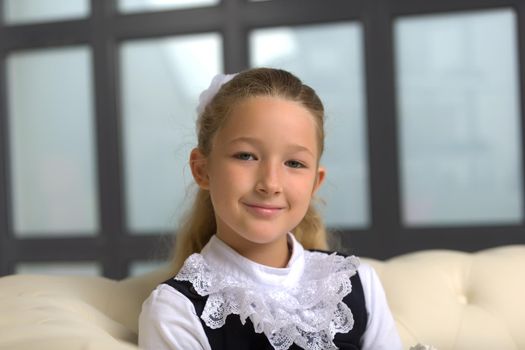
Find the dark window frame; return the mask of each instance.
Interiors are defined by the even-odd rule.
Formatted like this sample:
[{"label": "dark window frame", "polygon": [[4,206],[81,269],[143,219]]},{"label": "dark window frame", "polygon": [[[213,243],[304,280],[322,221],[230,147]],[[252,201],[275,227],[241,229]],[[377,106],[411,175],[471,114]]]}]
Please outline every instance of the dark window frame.
[{"label": "dark window frame", "polygon": [[[91,12],[89,18],[48,23],[6,26],[0,21],[0,276],[13,273],[16,262],[95,261],[102,265],[104,277],[121,278],[127,276],[130,262],[165,256],[169,250],[169,239],[160,233],[131,235],[125,224],[121,131],[118,48],[124,40],[210,32],[219,32],[223,39],[224,71],[230,73],[247,68],[249,64],[248,37],[251,30],[277,26],[294,26],[358,20],[363,24],[369,172],[370,227],[358,229],[338,228],[334,230],[345,246],[358,255],[382,259],[420,249],[450,249],[473,251],[500,245],[525,243],[525,221],[515,225],[479,225],[411,228],[402,226],[399,182],[399,164],[392,23],[399,16],[445,13],[512,7],[517,15],[517,38],[525,38],[525,3],[518,0],[387,0],[332,0],[328,3],[321,0],[274,0],[263,2],[248,2],[244,0],[223,0],[218,6],[120,15],[116,10],[116,0],[91,0]],[[10,160],[7,110],[6,57],[13,50],[68,46],[74,44],[90,45],[92,51],[95,97],[95,119],[100,228],[95,237],[39,238],[16,238],[13,232],[9,169]],[[525,44],[518,39],[521,122],[521,147],[525,151],[525,96],[523,87],[525,80]],[[525,200],[525,152],[521,153],[522,195]]]}]

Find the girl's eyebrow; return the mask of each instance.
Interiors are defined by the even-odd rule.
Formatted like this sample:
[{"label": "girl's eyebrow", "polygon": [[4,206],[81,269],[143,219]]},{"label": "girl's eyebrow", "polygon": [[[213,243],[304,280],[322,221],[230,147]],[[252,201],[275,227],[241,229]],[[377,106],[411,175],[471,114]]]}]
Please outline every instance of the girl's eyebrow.
[{"label": "girl's eyebrow", "polygon": [[[257,146],[261,146],[263,143],[263,141],[257,138],[244,136],[241,136],[230,141],[229,144],[231,144],[239,142],[244,142]],[[291,149],[295,152],[306,152],[310,154],[311,156],[315,157],[314,153],[307,147],[304,146],[299,144],[291,143],[286,146]]]}]

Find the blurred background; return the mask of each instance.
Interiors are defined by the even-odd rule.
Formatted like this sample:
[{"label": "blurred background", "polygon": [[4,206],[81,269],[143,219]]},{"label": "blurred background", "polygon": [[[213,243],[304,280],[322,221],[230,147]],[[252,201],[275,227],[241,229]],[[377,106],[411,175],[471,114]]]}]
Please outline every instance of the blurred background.
[{"label": "blurred background", "polygon": [[195,144],[194,129],[198,96],[217,72],[231,73],[257,65],[288,69],[316,89],[326,105],[327,117],[326,151],[322,161],[329,174],[320,195],[326,223],[349,252],[379,259],[421,249],[454,249],[470,251],[506,244],[525,243],[523,155],[523,108],[525,4],[518,0],[264,0],[0,0],[0,274],[23,273],[83,274],[121,278],[146,272],[162,264],[181,216],[190,199],[192,179],[187,163],[189,151]]}]

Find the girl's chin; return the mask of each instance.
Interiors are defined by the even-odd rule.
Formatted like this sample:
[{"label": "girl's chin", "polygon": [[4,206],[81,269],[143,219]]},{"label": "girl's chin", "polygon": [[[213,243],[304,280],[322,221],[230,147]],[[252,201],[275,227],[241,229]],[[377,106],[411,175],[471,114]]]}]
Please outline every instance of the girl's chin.
[{"label": "girl's chin", "polygon": [[273,243],[280,240],[287,236],[287,231],[282,233],[278,233],[258,230],[247,230],[243,232],[248,232],[243,234],[235,233],[237,239],[241,238],[239,239],[255,244],[268,244]]},{"label": "girl's chin", "polygon": [[286,237],[287,236],[287,232],[283,232],[285,233],[274,234],[276,233],[252,233],[247,235],[243,235],[243,238],[253,243],[258,244],[267,244],[274,243]]}]

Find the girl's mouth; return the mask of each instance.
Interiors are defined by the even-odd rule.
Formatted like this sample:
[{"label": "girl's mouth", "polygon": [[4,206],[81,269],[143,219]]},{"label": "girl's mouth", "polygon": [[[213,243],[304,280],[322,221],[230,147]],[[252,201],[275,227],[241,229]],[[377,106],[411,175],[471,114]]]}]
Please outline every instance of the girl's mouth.
[{"label": "girl's mouth", "polygon": [[264,204],[253,203],[249,203],[243,202],[243,204],[248,211],[254,215],[258,217],[265,218],[271,218],[279,214],[283,209],[283,207],[279,206]]}]

